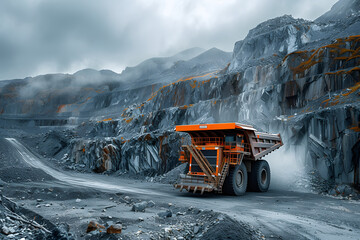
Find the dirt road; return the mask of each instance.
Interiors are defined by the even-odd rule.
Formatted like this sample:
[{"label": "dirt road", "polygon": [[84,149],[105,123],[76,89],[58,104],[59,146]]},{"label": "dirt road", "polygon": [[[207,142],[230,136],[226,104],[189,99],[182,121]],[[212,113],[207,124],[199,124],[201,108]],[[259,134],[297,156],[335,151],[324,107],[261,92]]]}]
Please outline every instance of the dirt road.
[{"label": "dirt road", "polygon": [[[9,184],[7,189],[28,189],[37,185],[44,187],[54,187],[68,189],[72,189],[75,198],[77,192],[90,195],[83,197],[89,199],[84,210],[88,211],[81,218],[83,224],[92,217],[89,213],[89,208],[100,210],[104,206],[111,204],[111,201],[100,196],[109,196],[115,193],[127,195],[133,198],[145,200],[152,200],[160,206],[164,206],[170,203],[176,206],[186,208],[191,206],[201,209],[211,210],[225,213],[241,222],[245,222],[262,232],[267,239],[360,239],[360,202],[343,200],[311,193],[296,192],[280,189],[273,189],[266,193],[248,193],[244,196],[238,197],[209,194],[199,195],[178,192],[169,185],[145,182],[137,180],[124,179],[119,177],[91,174],[87,174],[61,171],[51,167],[42,159],[14,138],[0,139],[0,149],[3,155],[9,156],[7,160],[15,162],[19,165],[23,163],[26,168],[30,167],[40,174],[51,175],[45,181],[38,181],[35,176],[27,176],[34,179],[30,182],[22,181],[10,181],[4,178],[2,173],[1,179]],[[60,202],[52,201],[55,203],[49,208],[37,208],[31,199],[26,199],[24,197],[19,199],[28,207],[49,219],[75,221],[76,216],[82,215],[82,211],[75,209],[67,211],[64,215],[64,209]],[[121,210],[115,208],[111,213],[115,216]],[[74,206],[73,199],[63,199],[65,206],[68,200]],[[154,210],[142,215],[150,218]],[[131,217],[138,218],[138,213],[131,213]],[[98,194],[95,199],[90,196],[94,193]],[[120,209],[126,211],[130,214],[130,209]]]}]

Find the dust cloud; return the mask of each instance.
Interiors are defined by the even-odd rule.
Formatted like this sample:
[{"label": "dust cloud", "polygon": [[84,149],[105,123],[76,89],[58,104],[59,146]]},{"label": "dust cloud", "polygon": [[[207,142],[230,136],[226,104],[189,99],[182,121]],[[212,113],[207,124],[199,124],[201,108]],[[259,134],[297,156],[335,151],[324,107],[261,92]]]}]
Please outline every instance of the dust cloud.
[{"label": "dust cloud", "polygon": [[305,142],[298,145],[287,145],[285,140],[284,142],[284,146],[265,157],[269,164],[270,165],[271,177],[270,189],[284,190],[293,191],[308,191],[306,188],[306,181],[305,158],[306,154],[305,149]]}]

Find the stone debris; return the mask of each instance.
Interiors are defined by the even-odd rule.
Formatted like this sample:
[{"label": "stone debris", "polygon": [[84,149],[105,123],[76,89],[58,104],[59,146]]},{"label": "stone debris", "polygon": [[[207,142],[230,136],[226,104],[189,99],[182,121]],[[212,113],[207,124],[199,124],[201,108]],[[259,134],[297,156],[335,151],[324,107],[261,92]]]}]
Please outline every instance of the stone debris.
[{"label": "stone debris", "polygon": [[155,202],[151,200],[147,202],[147,207],[150,208],[155,206]]},{"label": "stone debris", "polygon": [[166,184],[174,184],[177,182],[178,182],[180,174],[184,174],[188,172],[188,163],[184,163],[174,168],[168,172],[162,175],[160,175],[154,178],[154,181]]},{"label": "stone debris", "polygon": [[112,225],[108,228],[107,228],[106,232],[109,234],[120,234],[122,231],[122,225],[120,224],[114,224],[116,225]]},{"label": "stone debris", "polygon": [[197,215],[181,215],[171,224],[165,221],[165,224],[158,225],[162,227],[162,231],[147,233],[153,237],[150,239],[261,239],[262,234],[249,225],[237,221],[226,215],[209,211],[204,211]]},{"label": "stone debris", "polygon": [[86,233],[87,233],[97,230],[101,229],[105,229],[105,226],[102,225],[95,221],[90,221],[87,228]]},{"label": "stone debris", "polygon": [[110,206],[105,206],[104,209],[107,209],[116,207],[116,205],[108,205]]},{"label": "stone debris", "polygon": [[62,227],[62,224],[56,225],[43,218],[39,215],[33,212],[18,205],[10,200],[6,198],[0,193],[0,239],[61,239],[68,240],[73,239],[72,234],[69,233],[69,229]]},{"label": "stone debris", "polygon": [[172,217],[172,211],[171,210],[167,210],[163,212],[159,212],[157,215],[161,218],[167,218]]},{"label": "stone debris", "polygon": [[3,226],[1,230],[2,233],[6,235],[12,234],[16,232],[14,228],[13,227],[9,227]]},{"label": "stone debris", "polygon": [[147,207],[148,207],[148,203],[145,201],[142,202],[133,204],[132,209],[131,207],[131,211],[140,212],[144,212]]},{"label": "stone debris", "polygon": [[337,185],[329,190],[328,193],[329,195],[337,197],[341,197],[343,199],[355,200],[359,200],[360,199],[360,195],[359,191],[348,185],[344,184],[339,184],[341,185]]}]

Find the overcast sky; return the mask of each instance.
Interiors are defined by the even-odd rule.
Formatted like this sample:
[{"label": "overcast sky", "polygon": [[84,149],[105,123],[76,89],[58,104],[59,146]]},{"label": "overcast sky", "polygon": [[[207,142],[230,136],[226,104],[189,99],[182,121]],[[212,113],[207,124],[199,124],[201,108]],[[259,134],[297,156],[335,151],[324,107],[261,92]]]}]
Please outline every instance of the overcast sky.
[{"label": "overcast sky", "polygon": [[284,0],[108,0],[25,0],[21,1],[7,0],[0,0],[0,79],[11,79],[50,73],[72,73],[84,68],[109,69],[119,73],[127,66],[133,66],[148,58],[158,56],[168,56],[191,47],[201,47],[206,49],[216,47],[226,51],[232,51],[235,42],[244,38],[249,30],[265,20],[286,14],[290,14],[297,18],[313,20],[330,9],[337,0],[304,0],[300,1]]}]

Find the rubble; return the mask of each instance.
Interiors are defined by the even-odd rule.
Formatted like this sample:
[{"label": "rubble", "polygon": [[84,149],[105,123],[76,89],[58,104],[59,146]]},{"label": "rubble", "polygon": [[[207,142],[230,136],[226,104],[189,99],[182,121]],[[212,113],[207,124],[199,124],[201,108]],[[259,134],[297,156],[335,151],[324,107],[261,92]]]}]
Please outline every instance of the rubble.
[{"label": "rubble", "polygon": [[95,221],[90,221],[87,227],[86,233],[87,233],[97,230],[101,229],[105,229],[105,226],[102,225]]},{"label": "rubble", "polygon": [[149,207],[150,208],[155,206],[155,202],[151,200],[147,202],[147,207]]},{"label": "rubble", "polygon": [[114,224],[116,225],[111,225],[111,226],[107,228],[106,232],[109,234],[120,234],[122,230],[122,225],[120,224]]},{"label": "rubble", "polygon": [[167,218],[172,217],[172,211],[171,210],[167,210],[163,212],[159,212],[157,215],[161,218]]},{"label": "rubble", "polygon": [[141,201],[143,202],[133,204],[132,209],[131,207],[131,211],[140,212],[144,212],[147,207],[148,207],[148,203],[145,201]]},{"label": "rubble", "polygon": [[70,233],[69,234],[69,229],[64,228],[61,224],[58,226],[45,219],[41,216],[33,212],[18,205],[14,202],[10,200],[5,197],[0,193],[0,220],[1,224],[0,233],[0,238],[17,239],[41,239],[45,238],[58,239],[74,239]]},{"label": "rubble", "polygon": [[[193,217],[187,215],[180,218],[176,221],[176,224],[171,224],[164,227],[160,233],[154,232],[152,233],[155,238],[180,239],[261,239],[262,234],[254,229],[250,226],[235,220],[226,215],[221,214],[210,211],[205,211]],[[189,221],[189,217],[191,217],[191,221]]]},{"label": "rubble", "polygon": [[333,189],[332,187],[327,193],[332,196],[345,198],[351,200],[359,200],[360,198],[360,194],[357,190],[350,186],[346,184],[338,184],[340,185],[336,185]]}]

